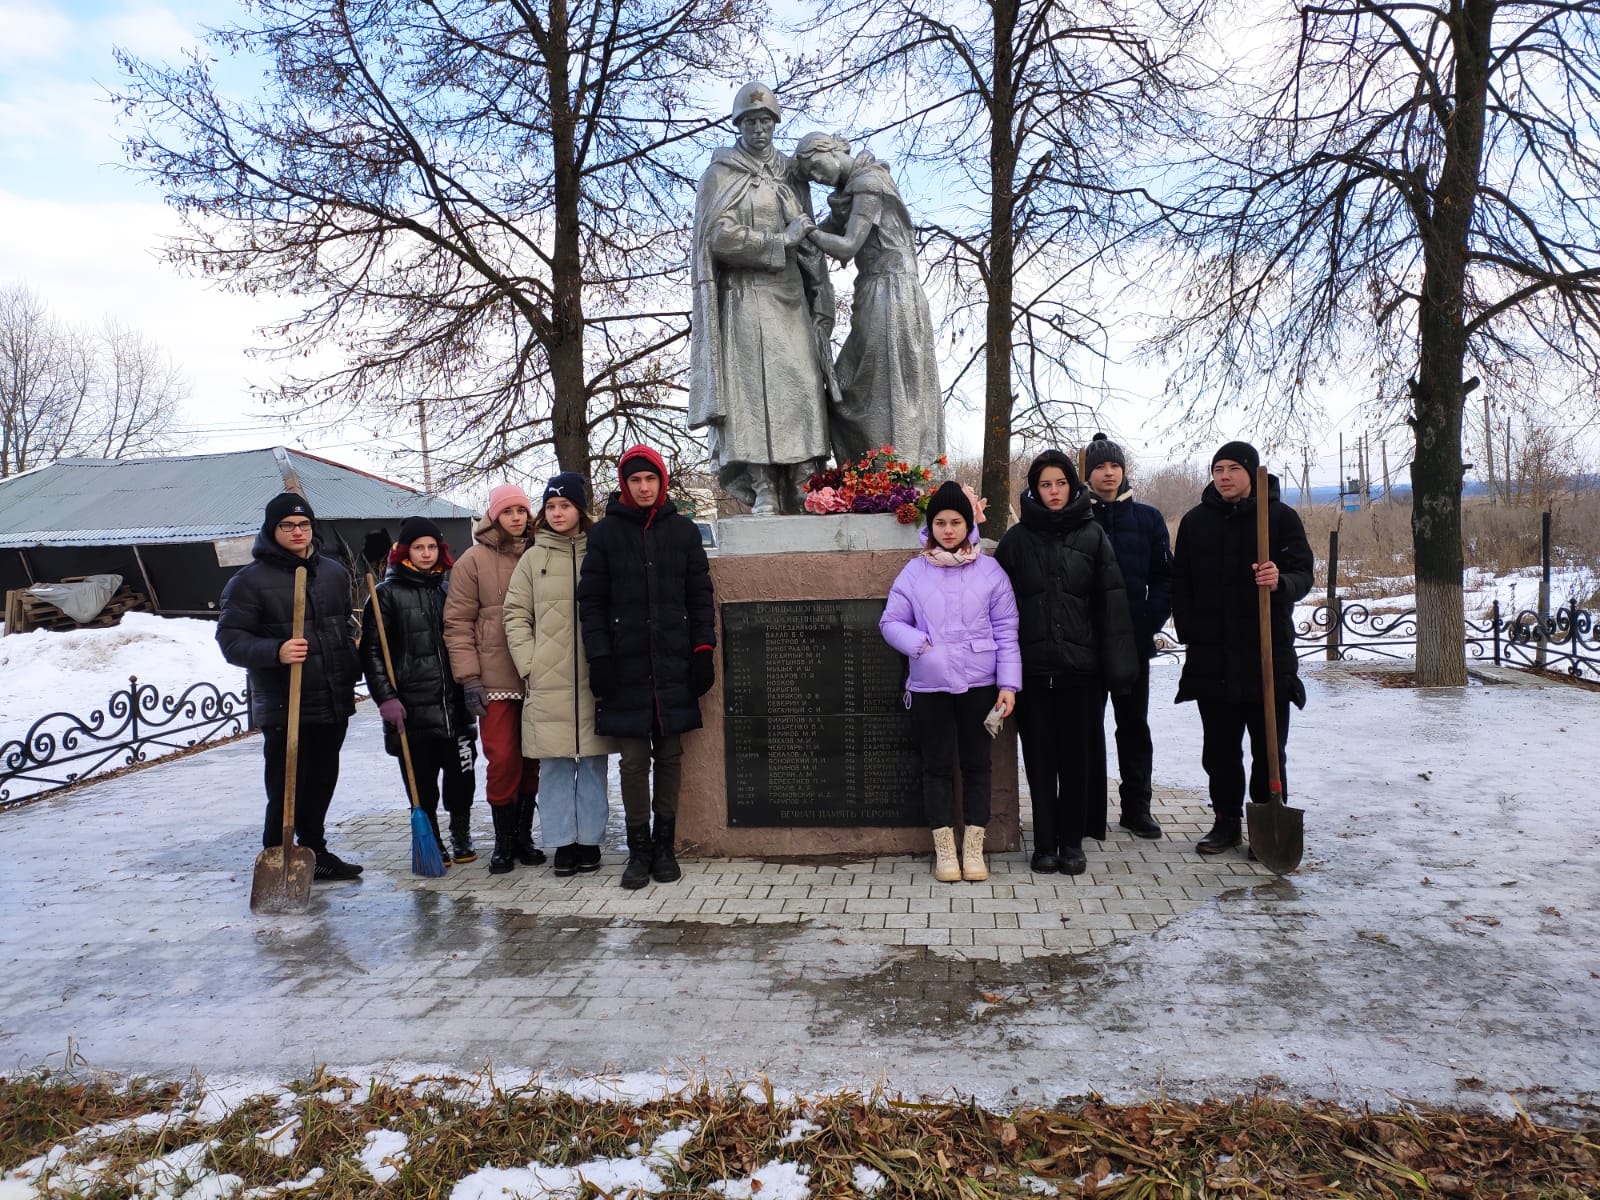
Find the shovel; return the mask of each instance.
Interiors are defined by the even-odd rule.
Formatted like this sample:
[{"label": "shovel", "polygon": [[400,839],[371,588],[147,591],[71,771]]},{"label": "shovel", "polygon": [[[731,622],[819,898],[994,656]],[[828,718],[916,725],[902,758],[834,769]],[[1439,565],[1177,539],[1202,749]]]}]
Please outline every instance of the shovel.
[{"label": "shovel", "polygon": [[[1267,803],[1249,803],[1246,807],[1249,846],[1255,857],[1275,874],[1282,875],[1296,870],[1303,856],[1303,810],[1288,807],[1283,793],[1276,712],[1272,646],[1270,589],[1261,586],[1258,590],[1259,635],[1270,797]],[[1269,562],[1270,552],[1267,467],[1257,468],[1255,487],[1257,526],[1257,563]]]},{"label": "shovel", "polygon": [[[306,911],[309,905],[316,857],[310,848],[294,845],[294,807],[296,784],[303,663],[290,663],[282,842],[281,846],[264,848],[256,859],[250,899],[250,910],[259,913],[298,913]],[[307,571],[302,565],[295,570],[292,627],[292,637],[299,640],[304,634]]]}]

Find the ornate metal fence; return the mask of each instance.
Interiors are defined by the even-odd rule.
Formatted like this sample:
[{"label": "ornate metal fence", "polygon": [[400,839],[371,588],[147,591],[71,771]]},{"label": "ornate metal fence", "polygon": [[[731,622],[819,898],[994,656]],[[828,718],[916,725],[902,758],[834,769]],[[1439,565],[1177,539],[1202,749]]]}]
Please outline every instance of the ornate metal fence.
[{"label": "ornate metal fence", "polygon": [[196,683],[176,696],[162,696],[153,685],[139,683],[136,676],[129,678],[129,686],[114,693],[104,708],[95,710],[86,718],[67,712],[53,712],[37,719],[22,738],[0,744],[0,809],[12,807],[45,792],[75,783],[97,773],[143,763],[162,755],[151,751],[177,751],[242,733],[248,725],[248,689],[229,693],[210,683]]},{"label": "ornate metal fence", "polygon": [[[1561,671],[1572,677],[1600,680],[1600,636],[1596,633],[1594,612],[1578,607],[1575,600],[1543,617],[1531,608],[1509,613],[1496,600],[1487,619],[1465,621],[1466,652],[1470,659],[1501,665],[1532,667]],[[1301,660],[1324,658],[1334,661],[1414,659],[1417,639],[1416,611],[1372,611],[1365,603],[1341,601],[1334,606],[1321,605],[1296,625],[1296,653]],[[1181,659],[1184,648],[1175,642],[1169,627],[1158,641],[1160,654]]]}]

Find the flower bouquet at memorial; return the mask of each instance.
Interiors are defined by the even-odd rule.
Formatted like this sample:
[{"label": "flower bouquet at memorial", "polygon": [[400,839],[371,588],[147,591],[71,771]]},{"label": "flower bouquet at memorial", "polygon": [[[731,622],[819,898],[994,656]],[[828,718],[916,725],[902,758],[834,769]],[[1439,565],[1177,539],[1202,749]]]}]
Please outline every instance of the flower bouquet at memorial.
[{"label": "flower bouquet at memorial", "polygon": [[892,445],[884,445],[862,456],[859,460],[812,474],[804,485],[806,511],[819,514],[852,513],[893,513],[902,524],[916,524],[923,518],[932,489],[933,467],[947,467],[947,456],[941,455],[932,466],[912,464],[898,458]]}]

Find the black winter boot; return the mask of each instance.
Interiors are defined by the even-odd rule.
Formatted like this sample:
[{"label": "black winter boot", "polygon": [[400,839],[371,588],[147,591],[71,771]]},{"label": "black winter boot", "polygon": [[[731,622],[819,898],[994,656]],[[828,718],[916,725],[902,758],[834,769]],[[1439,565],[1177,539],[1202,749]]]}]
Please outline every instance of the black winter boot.
[{"label": "black winter boot", "polygon": [[554,852],[553,867],[552,873],[558,877],[568,877],[574,875],[578,869],[578,847],[574,844],[568,844],[556,848]]},{"label": "black winter boot", "polygon": [[495,840],[488,871],[494,874],[509,873],[516,865],[516,849],[515,840],[518,816],[517,807],[511,804],[490,806],[495,832]]},{"label": "black winter boot", "polygon": [[1140,839],[1155,840],[1162,838],[1162,831],[1158,822],[1151,815],[1148,800],[1141,803],[1127,803],[1122,806],[1119,825]]},{"label": "black winter boot", "polygon": [[655,818],[652,851],[651,875],[657,883],[670,883],[681,879],[681,871],[675,856],[675,816],[668,817],[657,814]]},{"label": "black winter boot", "polygon": [[1064,875],[1079,875],[1084,873],[1086,869],[1086,857],[1080,844],[1064,844],[1059,849],[1058,856],[1060,865],[1059,870]]},{"label": "black winter boot", "polygon": [[453,861],[451,852],[448,843],[444,840],[436,814],[428,814],[429,821],[435,844],[438,847],[443,865],[449,867]]},{"label": "black winter boot", "polygon": [[450,824],[451,828],[451,857],[456,864],[469,863],[476,860],[478,856],[472,841],[470,827],[470,818],[465,814],[451,814]]},{"label": "black winter boot", "polygon": [[524,865],[535,866],[543,864],[546,860],[546,854],[533,843],[532,827],[536,805],[536,796],[525,794],[518,797],[517,820],[515,830],[515,851],[517,860]]},{"label": "black winter boot", "polygon": [[648,824],[626,826],[626,837],[629,854],[620,882],[623,888],[633,890],[644,887],[650,880],[652,868],[651,832]]},{"label": "black winter boot", "polygon": [[576,870],[581,873],[590,873],[598,870],[602,863],[601,847],[597,844],[588,844],[578,843],[576,847]]},{"label": "black winter boot", "polygon": [[1203,855],[1217,855],[1240,845],[1242,841],[1242,823],[1240,814],[1216,812],[1212,829],[1200,839],[1196,846],[1197,851]]}]

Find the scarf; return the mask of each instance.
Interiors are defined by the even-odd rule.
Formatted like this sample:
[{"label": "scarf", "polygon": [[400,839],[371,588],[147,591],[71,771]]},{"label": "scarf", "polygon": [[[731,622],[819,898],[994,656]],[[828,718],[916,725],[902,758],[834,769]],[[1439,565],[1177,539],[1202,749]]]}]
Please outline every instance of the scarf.
[{"label": "scarf", "polygon": [[922,552],[923,556],[935,566],[944,567],[958,567],[966,565],[976,560],[980,553],[980,547],[970,542],[965,542],[954,551],[947,551],[931,540]]}]

